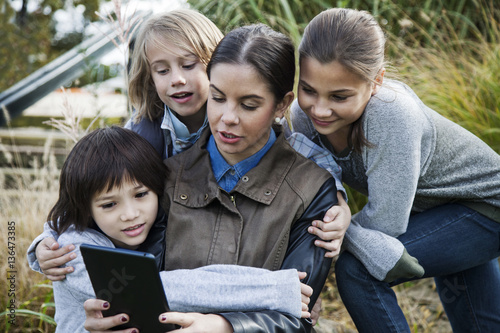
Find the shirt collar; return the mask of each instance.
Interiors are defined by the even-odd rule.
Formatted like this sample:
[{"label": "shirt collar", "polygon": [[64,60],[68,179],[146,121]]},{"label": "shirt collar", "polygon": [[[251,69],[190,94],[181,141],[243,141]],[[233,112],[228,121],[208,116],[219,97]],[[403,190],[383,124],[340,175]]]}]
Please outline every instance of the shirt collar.
[{"label": "shirt collar", "polygon": [[172,143],[173,149],[173,155],[181,152],[192,146],[200,136],[202,132],[208,125],[208,120],[206,114],[205,116],[204,123],[196,133],[190,133],[186,125],[179,120],[176,116],[169,108],[165,103],[164,105],[164,115],[162,123],[161,128],[168,131]]},{"label": "shirt collar", "polygon": [[224,175],[230,170],[234,170],[238,176],[239,179],[248,172],[258,164],[262,158],[269,150],[272,146],[276,140],[276,135],[274,131],[275,130],[271,130],[269,139],[263,147],[256,153],[244,160],[232,166],[228,164],[217,148],[213,135],[210,136],[207,146],[207,149],[209,153],[213,172],[218,183]]}]

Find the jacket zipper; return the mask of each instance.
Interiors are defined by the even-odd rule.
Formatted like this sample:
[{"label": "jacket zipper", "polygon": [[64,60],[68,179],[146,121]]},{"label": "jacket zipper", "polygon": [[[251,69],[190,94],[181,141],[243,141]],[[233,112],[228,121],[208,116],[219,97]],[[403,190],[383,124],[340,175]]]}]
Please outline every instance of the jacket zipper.
[{"label": "jacket zipper", "polygon": [[231,195],[230,194],[230,199],[235,207],[236,207],[235,196]]}]

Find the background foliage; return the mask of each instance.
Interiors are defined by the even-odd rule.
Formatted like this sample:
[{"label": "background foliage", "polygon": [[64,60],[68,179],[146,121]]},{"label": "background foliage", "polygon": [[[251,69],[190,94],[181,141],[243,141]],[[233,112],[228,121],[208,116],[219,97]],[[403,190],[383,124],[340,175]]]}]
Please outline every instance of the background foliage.
[{"label": "background foliage", "polygon": [[[190,0],[189,4],[209,17],[225,32],[234,27],[249,23],[262,22],[290,35],[297,44],[308,21],[323,9],[337,6],[368,10],[377,18],[387,35],[387,55],[391,65],[388,75],[403,80],[411,86],[427,105],[470,130],[500,154],[500,13],[495,0],[349,0],[340,1],[304,0]],[[0,284],[0,332],[50,332],[54,331],[52,293],[50,286],[41,275],[30,271],[25,264],[24,254],[31,241],[41,230],[40,220],[57,197],[57,168],[53,154],[53,144],[49,137],[45,143],[46,151],[40,161],[33,159],[33,173],[28,175],[21,174],[14,180],[18,183],[15,193],[3,187],[4,176],[0,167],[0,203],[3,222],[0,226],[0,234],[5,235],[5,220],[21,221],[17,233],[17,260],[19,272],[17,303],[20,310],[16,326],[9,326],[3,309],[9,301],[6,284]],[[85,4],[85,16],[88,23],[97,19],[93,14],[99,4],[99,0],[66,0],[40,0],[38,9],[33,12],[14,12],[10,0],[4,0],[0,7],[0,78],[0,92],[79,42],[82,37],[79,31],[56,40],[52,17],[55,11],[69,5]],[[425,280],[394,288],[413,332],[451,332],[431,281]],[[323,292],[323,316],[335,320],[338,332],[350,332],[354,327],[339,298],[332,275]],[[364,205],[366,198],[350,191],[350,206],[354,213]],[[4,149],[0,141],[0,158],[16,161],[16,156]],[[5,251],[0,251],[0,266],[5,273]],[[5,249],[7,245],[4,237],[0,239],[0,247]]]},{"label": "background foliage", "polygon": [[[86,24],[99,19],[95,14],[99,7],[100,0],[45,0],[37,1],[21,0],[21,8],[18,12],[13,9],[11,0],[2,0],[0,7],[0,57],[0,78],[0,91],[5,90],[34,71],[56,58],[82,41],[84,31],[75,31],[56,38],[55,22],[53,19],[55,11],[69,7],[84,6],[83,14]],[[28,11],[28,2],[32,5],[37,5],[36,9]]]}]

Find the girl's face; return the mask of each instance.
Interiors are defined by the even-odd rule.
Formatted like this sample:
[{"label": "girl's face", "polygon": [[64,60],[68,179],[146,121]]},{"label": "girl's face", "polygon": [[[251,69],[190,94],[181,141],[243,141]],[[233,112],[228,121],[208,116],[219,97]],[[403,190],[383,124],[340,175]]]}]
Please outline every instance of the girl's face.
[{"label": "girl's face", "polygon": [[293,98],[293,92],[289,92],[283,101],[276,106],[275,97],[253,67],[246,65],[240,65],[220,63],[213,66],[211,70],[210,91],[207,107],[207,114],[211,130],[219,151],[228,163],[233,165],[249,157],[259,151],[266,143],[269,137],[272,124],[276,116],[281,117]]},{"label": "girl's face", "polygon": [[[163,47],[159,48],[154,46],[148,47],[146,54],[149,61],[152,78],[157,92],[160,98],[171,110],[176,112],[176,113],[189,129],[190,121],[200,122],[205,118],[204,107],[207,100],[209,83],[205,65],[193,54],[182,50],[167,42],[163,42]],[[169,49],[171,52],[164,51]]]},{"label": "girl's face", "polygon": [[376,93],[379,86],[361,79],[358,75],[352,73],[344,68],[339,62],[335,61],[327,64],[323,64],[313,58],[306,57],[301,60],[300,67],[300,75],[298,89],[298,102],[302,110],[309,116],[318,132],[331,138],[333,136],[338,139],[347,140],[351,124],[361,117],[367,104],[371,97]]},{"label": "girl's face", "polygon": [[134,249],[144,242],[156,218],[158,207],[158,198],[156,194],[148,188],[143,185],[132,181],[124,180],[121,186],[112,188],[109,192],[96,193],[91,200],[91,214],[98,227],[107,235],[116,246],[129,249]]}]

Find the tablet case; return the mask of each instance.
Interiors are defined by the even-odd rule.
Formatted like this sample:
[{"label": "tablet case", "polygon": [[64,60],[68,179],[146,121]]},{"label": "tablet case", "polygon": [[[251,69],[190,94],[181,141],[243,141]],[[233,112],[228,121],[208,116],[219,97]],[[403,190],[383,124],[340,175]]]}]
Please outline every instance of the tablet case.
[{"label": "tablet case", "polygon": [[136,327],[141,332],[165,332],[175,329],[175,325],[159,323],[159,314],[169,311],[168,305],[155,260],[153,255],[149,253],[130,250],[105,247],[87,244],[81,244],[80,249],[97,298],[110,302],[110,309],[103,311],[103,316],[111,316],[121,313],[127,313],[130,319],[128,323],[118,326],[114,330]]}]

